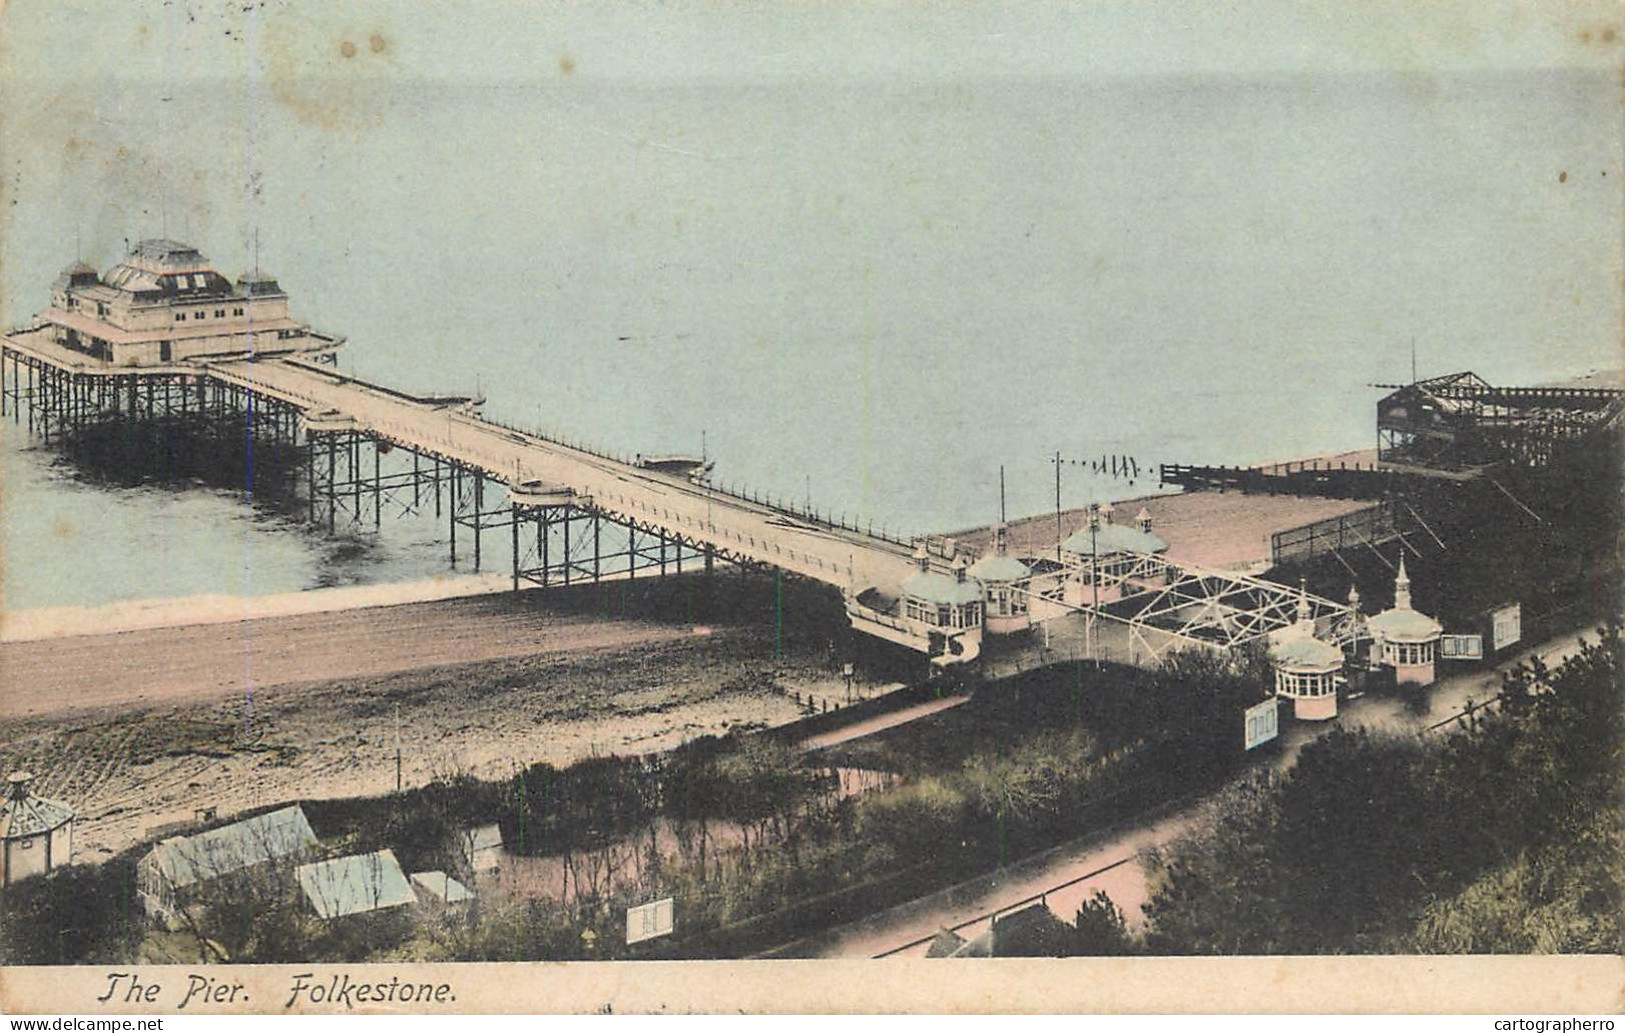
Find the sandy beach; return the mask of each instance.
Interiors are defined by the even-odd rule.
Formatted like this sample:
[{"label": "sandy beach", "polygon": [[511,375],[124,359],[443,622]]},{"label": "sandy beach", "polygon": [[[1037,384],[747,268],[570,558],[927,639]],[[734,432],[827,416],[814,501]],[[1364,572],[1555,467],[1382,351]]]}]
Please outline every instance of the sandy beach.
[{"label": "sandy beach", "polygon": [[236,621],[0,643],[0,768],[33,771],[40,794],[68,801],[77,809],[75,860],[97,861],[212,806],[222,815],[281,800],[378,794],[394,789],[398,721],[403,781],[410,786],[456,772],[495,777],[540,760],[560,764],[595,753],[651,752],[703,735],[786,723],[803,713],[792,694],[839,698],[845,683],[823,656],[790,648],[777,660],[770,625],[709,625],[567,608],[562,603],[501,594],[357,609],[329,609]]}]

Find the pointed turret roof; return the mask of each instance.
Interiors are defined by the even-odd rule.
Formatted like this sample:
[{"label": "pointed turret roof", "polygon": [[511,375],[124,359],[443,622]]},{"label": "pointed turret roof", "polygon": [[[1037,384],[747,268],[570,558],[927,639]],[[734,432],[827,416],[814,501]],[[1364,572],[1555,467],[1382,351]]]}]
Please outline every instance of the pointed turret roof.
[{"label": "pointed turret roof", "polygon": [[1300,586],[1295,623],[1272,634],[1272,644],[1269,651],[1271,659],[1278,665],[1287,668],[1302,668],[1312,670],[1322,670],[1341,665],[1344,659],[1342,651],[1338,646],[1318,639],[1315,635],[1315,626],[1304,580],[1300,579]]},{"label": "pointed turret roof", "polygon": [[1395,599],[1393,607],[1369,619],[1367,627],[1375,637],[1395,642],[1419,643],[1435,640],[1442,634],[1442,625],[1432,617],[1415,610],[1412,605],[1410,589],[1411,581],[1406,571],[1404,556],[1402,552],[1396,575],[1395,586]]},{"label": "pointed turret roof", "polygon": [[32,795],[27,788],[33,776],[26,772],[18,772],[7,777],[7,796],[0,804],[0,839],[24,838],[56,829],[74,818],[74,810],[64,803]]}]

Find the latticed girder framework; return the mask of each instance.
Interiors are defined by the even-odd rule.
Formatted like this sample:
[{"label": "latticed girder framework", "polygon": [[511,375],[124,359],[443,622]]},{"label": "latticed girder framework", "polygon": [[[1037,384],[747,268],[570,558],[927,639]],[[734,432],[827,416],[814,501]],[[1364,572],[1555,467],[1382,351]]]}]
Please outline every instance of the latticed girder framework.
[{"label": "latticed girder framework", "polygon": [[617,516],[586,504],[531,506],[515,504],[511,508],[514,562],[513,575],[516,590],[521,581],[543,586],[616,578],[635,579],[642,573],[663,575],[701,569],[712,571],[715,558],[731,559],[726,553],[654,525]]},{"label": "latticed girder framework", "polygon": [[[1195,647],[1222,652],[1256,642],[1296,622],[1300,599],[1306,601],[1319,638],[1343,646],[1361,636],[1359,616],[1349,607],[1284,585],[1233,572],[1208,570],[1148,554],[1116,555],[1100,566],[1099,594],[1113,596],[1110,603],[1070,602],[1064,597],[1067,580],[1089,577],[1091,558],[1063,562],[1058,572],[1042,580],[1054,581],[1051,588],[1030,593],[1047,605],[1127,626],[1134,655],[1155,661],[1174,649]],[[1085,581],[1085,599],[1091,591]]]}]

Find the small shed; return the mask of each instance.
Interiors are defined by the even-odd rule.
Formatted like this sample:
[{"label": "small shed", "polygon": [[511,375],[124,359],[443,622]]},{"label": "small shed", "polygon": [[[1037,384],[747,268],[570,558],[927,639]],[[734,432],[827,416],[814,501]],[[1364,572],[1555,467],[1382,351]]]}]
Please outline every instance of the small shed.
[{"label": "small shed", "polygon": [[27,772],[17,772],[7,777],[6,797],[0,804],[0,885],[9,885],[23,878],[71,864],[74,810],[65,803],[32,795],[28,788],[33,776]]},{"label": "small shed", "polygon": [[987,929],[968,941],[954,933],[943,930],[933,941],[926,957],[975,958],[1024,957],[1060,957],[1070,954],[1074,929],[1059,918],[1042,902],[1036,902],[1013,912],[994,918]]},{"label": "small shed", "polygon": [[474,899],[475,893],[443,871],[435,870],[415,873],[410,876],[411,883],[421,899],[428,903],[441,904],[452,904],[465,902]]},{"label": "small shed", "polygon": [[966,944],[966,940],[950,929],[942,928],[931,941],[926,954],[926,958],[944,958],[951,957]]},{"label": "small shed", "polygon": [[499,826],[495,823],[464,829],[459,835],[461,855],[473,873],[496,870],[500,865],[504,844]]},{"label": "small shed", "polygon": [[300,866],[294,871],[302,891],[318,917],[328,919],[379,911],[416,903],[418,899],[391,850],[385,849],[371,853],[342,857]]},{"label": "small shed", "polygon": [[137,864],[137,894],[149,916],[171,918],[188,897],[209,882],[262,865],[294,860],[320,845],[300,805],[293,805],[188,837],[172,837],[161,841]]}]

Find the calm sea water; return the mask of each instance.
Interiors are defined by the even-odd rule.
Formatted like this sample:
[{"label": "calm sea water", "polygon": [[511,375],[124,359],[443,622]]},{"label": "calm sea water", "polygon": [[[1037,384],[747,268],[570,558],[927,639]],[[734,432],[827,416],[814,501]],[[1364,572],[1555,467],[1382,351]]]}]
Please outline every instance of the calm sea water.
[{"label": "calm sea water", "polygon": [[[297,316],[350,338],[341,366],[405,389],[485,392],[490,414],[634,453],[709,450],[719,478],[909,529],[953,529],[995,519],[1003,464],[1012,514],[1053,506],[1053,455],[1132,454],[1141,461],[1247,462],[1370,443],[1375,382],[1409,378],[1412,339],[1423,375],[1473,367],[1493,382],[1526,383],[1613,362],[1618,348],[1621,160],[1616,87],[1605,75],[1534,74],[1470,78],[964,82],[948,86],[611,86],[563,79],[533,88],[402,83],[314,86],[299,96],[219,84],[133,90],[116,81],[68,92],[29,85],[6,125],[11,200],[0,277],[0,313],[10,326],[47,304],[49,280],[79,253],[105,271],[130,240],[164,233],[197,244],[231,275],[258,258],[290,291]],[[428,577],[447,569],[438,526],[388,527],[381,541],[334,541],[251,505],[230,488],[134,489],[93,485],[7,424],[1,433],[6,607],[21,608],[212,592],[269,593],[340,583]],[[1069,468],[1063,486],[1067,505],[1150,486],[1095,482]]]}]

